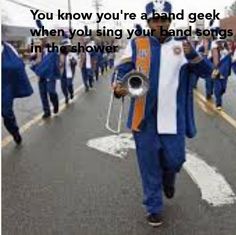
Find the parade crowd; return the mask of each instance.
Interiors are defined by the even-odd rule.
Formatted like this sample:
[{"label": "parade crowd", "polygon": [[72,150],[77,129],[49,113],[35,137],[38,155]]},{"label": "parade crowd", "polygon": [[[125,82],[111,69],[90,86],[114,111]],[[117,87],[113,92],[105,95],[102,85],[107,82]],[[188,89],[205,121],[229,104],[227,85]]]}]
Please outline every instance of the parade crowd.
[{"label": "parade crowd", "polygon": [[[48,37],[42,37],[34,38],[33,44],[35,47],[40,46],[41,50],[36,50],[30,54],[29,59],[31,68],[38,78],[38,86],[43,112],[42,118],[45,119],[50,118],[52,110],[55,115],[59,112],[59,102],[58,93],[56,89],[56,85],[57,81],[60,81],[62,92],[65,98],[65,103],[68,104],[74,97],[74,81],[77,67],[79,67],[81,73],[85,91],[87,92],[94,87],[94,82],[99,80],[99,77],[104,75],[105,72],[114,67],[115,53],[98,52],[92,51],[93,52],[76,53],[71,51],[72,45],[71,40],[66,36],[61,39],[60,45],[61,49],[60,52],[48,52],[48,44],[49,42]],[[23,61],[14,47],[7,42],[3,41],[2,44],[2,115],[5,127],[12,136],[16,144],[21,144],[22,140],[13,108],[13,103],[15,98],[27,97],[33,94],[33,90],[29,79],[25,69],[25,61]],[[83,44],[87,46],[94,46],[96,43],[94,39],[88,37],[83,39]]]},{"label": "parade crowd", "polygon": [[[99,79],[99,76],[103,76],[104,72],[113,67],[116,53],[112,52],[108,53],[99,51],[83,52],[79,53],[73,52],[71,40],[67,37],[63,37],[60,44],[61,49],[59,53],[52,52],[48,52],[48,37],[38,37],[34,39],[33,45],[42,47],[42,52],[35,52],[31,53],[29,58],[31,65],[31,69],[35,72],[38,77],[38,84],[42,106],[44,113],[42,117],[43,119],[51,117],[51,112],[50,103],[52,104],[54,114],[58,113],[59,109],[59,104],[58,95],[56,89],[56,81],[60,80],[61,84],[61,88],[64,95],[66,104],[74,97],[74,89],[73,82],[75,75],[76,67],[79,67],[81,72],[84,86],[87,93],[93,87],[94,81]],[[2,42],[2,114],[5,126],[16,142],[21,144],[21,138],[13,109],[13,102],[15,98],[30,96],[33,92],[28,78],[24,68],[24,62],[19,56],[15,48],[7,42]],[[205,92],[207,100],[211,100],[214,94],[217,109],[221,111],[223,103],[223,96],[227,89],[227,83],[232,71],[236,74],[236,42],[231,39],[201,38],[192,40],[192,45],[199,54],[213,63],[220,71],[220,73],[213,73],[211,77],[205,79]],[[96,44],[95,39],[86,37],[83,41],[85,46],[92,47]],[[198,76],[192,75],[193,88],[197,88]],[[215,52],[219,56],[220,64],[212,59]],[[11,81],[8,77],[12,77]]]}]

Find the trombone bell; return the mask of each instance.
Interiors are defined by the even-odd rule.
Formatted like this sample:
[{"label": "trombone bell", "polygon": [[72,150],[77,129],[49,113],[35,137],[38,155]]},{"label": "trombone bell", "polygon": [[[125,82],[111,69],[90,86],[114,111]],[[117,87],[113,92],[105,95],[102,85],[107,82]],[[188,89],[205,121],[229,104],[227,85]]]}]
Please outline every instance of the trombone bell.
[{"label": "trombone bell", "polygon": [[128,95],[133,98],[140,97],[146,94],[149,89],[149,83],[148,79],[143,73],[136,71],[131,71],[131,72],[126,75],[125,74],[123,85],[127,88],[128,92]]},{"label": "trombone bell", "polygon": [[[142,73],[137,71],[131,71],[130,73],[126,74],[120,83],[123,86],[128,89],[128,94],[131,98],[135,98],[143,96],[148,92],[149,88],[149,81],[147,77]],[[121,130],[122,119],[124,110],[124,97],[122,97],[122,100],[118,115],[118,119],[117,128],[115,129],[114,130],[111,126],[111,114],[113,109],[114,97],[114,90],[111,95],[108,110],[106,122],[105,126],[108,130],[112,132],[112,133],[119,134]],[[117,72],[115,78],[115,83],[120,81],[117,81]]]}]

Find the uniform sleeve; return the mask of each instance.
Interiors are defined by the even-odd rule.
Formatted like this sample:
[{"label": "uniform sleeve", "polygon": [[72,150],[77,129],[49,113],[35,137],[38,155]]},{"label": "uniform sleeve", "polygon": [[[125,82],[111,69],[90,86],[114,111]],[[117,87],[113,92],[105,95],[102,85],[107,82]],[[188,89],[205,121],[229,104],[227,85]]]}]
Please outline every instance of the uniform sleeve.
[{"label": "uniform sleeve", "polygon": [[194,50],[190,53],[191,54],[186,55],[186,57],[189,63],[189,65],[193,73],[197,75],[199,77],[206,78],[211,77],[211,76],[213,69],[213,64],[208,60],[200,55]]},{"label": "uniform sleeve", "polygon": [[123,78],[125,75],[126,74],[135,68],[135,65],[133,61],[132,60],[133,55],[134,51],[134,42],[130,40],[127,46],[123,52],[120,59],[117,61],[116,68],[113,74],[112,79],[112,83],[113,83],[115,79],[116,79],[121,82],[123,81]]},{"label": "uniform sleeve", "polygon": [[6,44],[15,54],[16,55],[19,57],[20,57],[17,51],[11,44],[7,43]]}]

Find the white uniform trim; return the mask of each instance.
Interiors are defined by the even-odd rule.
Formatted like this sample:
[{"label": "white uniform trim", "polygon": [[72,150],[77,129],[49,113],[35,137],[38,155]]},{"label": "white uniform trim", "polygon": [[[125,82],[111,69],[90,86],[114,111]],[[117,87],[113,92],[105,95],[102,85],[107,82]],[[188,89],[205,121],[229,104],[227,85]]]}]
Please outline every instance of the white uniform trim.
[{"label": "white uniform trim", "polygon": [[220,51],[220,60],[224,59],[229,53],[229,51],[228,50],[224,48],[224,49]]},{"label": "white uniform trim", "polygon": [[[13,52],[19,57],[20,57],[16,49],[10,44],[6,42],[5,43],[6,45],[10,47]],[[4,44],[2,44],[2,53],[4,49]]]},{"label": "white uniform trim", "polygon": [[[187,62],[183,50],[182,42],[180,41],[171,40],[170,42],[164,43],[161,47],[160,66],[159,77],[159,81],[157,103],[157,132],[160,134],[177,134],[177,93],[179,85],[179,75],[181,67]],[[179,54],[175,53],[179,51]]]},{"label": "white uniform trim", "polygon": [[67,78],[72,78],[73,76],[71,65],[71,62],[70,62],[72,58],[76,59],[77,61],[77,55],[75,53],[71,53],[71,52],[67,54],[65,63],[66,75]]}]

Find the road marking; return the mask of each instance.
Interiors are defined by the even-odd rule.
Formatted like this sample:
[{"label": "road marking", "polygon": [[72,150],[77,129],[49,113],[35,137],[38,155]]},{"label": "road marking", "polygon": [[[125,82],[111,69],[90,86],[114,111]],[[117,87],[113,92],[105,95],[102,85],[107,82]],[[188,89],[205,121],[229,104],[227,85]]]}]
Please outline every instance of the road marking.
[{"label": "road marking", "polygon": [[209,109],[206,103],[199,99],[196,99],[196,101],[197,103],[204,112],[211,116],[213,116],[215,113],[213,110]]},{"label": "road marking", "polygon": [[213,206],[220,206],[228,204],[232,204],[236,202],[236,196],[224,177],[218,172],[216,168],[210,166],[204,161],[195,153],[189,151],[187,154],[187,160],[184,166],[185,169],[188,173],[192,179],[198,186],[201,190],[201,195],[202,199],[206,201]]},{"label": "road marking", "polygon": [[[203,161],[199,155],[190,151],[187,151],[187,160],[185,164],[184,163],[184,168],[190,176],[192,180],[196,183],[199,188],[201,192],[201,198],[207,202],[212,206],[221,206],[236,203],[236,196],[224,177],[219,173],[215,167],[210,166],[204,161]],[[126,157],[129,149],[135,149],[135,144],[131,134],[125,133],[118,135],[113,135],[92,139],[87,142],[87,146],[91,148],[95,149],[99,151],[122,159]]]},{"label": "road marking", "polygon": [[[33,119],[29,121],[21,127],[20,128],[20,132],[23,133],[27,131],[29,129],[34,125],[38,123],[40,126],[44,124],[46,122],[42,120],[42,117],[43,113],[39,113],[41,114],[36,115]],[[2,148],[6,147],[9,144],[13,141],[12,136],[8,135],[2,141]],[[61,113],[67,106],[64,102],[64,98],[63,97],[60,101],[59,113]],[[79,87],[75,89],[74,94],[75,94],[74,101],[78,98],[78,93],[82,90],[84,86],[82,85],[79,86]],[[57,116],[58,114],[54,115],[49,119],[51,119]]]},{"label": "road marking", "polygon": [[87,143],[87,146],[94,149],[98,150],[98,151],[106,153],[114,156],[120,158],[125,158],[128,152],[128,149],[135,149],[135,145],[131,134],[127,133],[122,133],[124,134],[116,135],[112,135],[89,140]]},{"label": "road marking", "polygon": [[[233,118],[223,110],[219,111],[216,108],[213,102],[211,102],[207,100],[206,99],[200,92],[195,90],[195,96],[196,96],[198,100],[200,100],[205,103],[208,108],[209,108],[217,114],[223,119],[231,125],[236,129],[236,120]],[[203,110],[204,112],[204,109]]]}]

